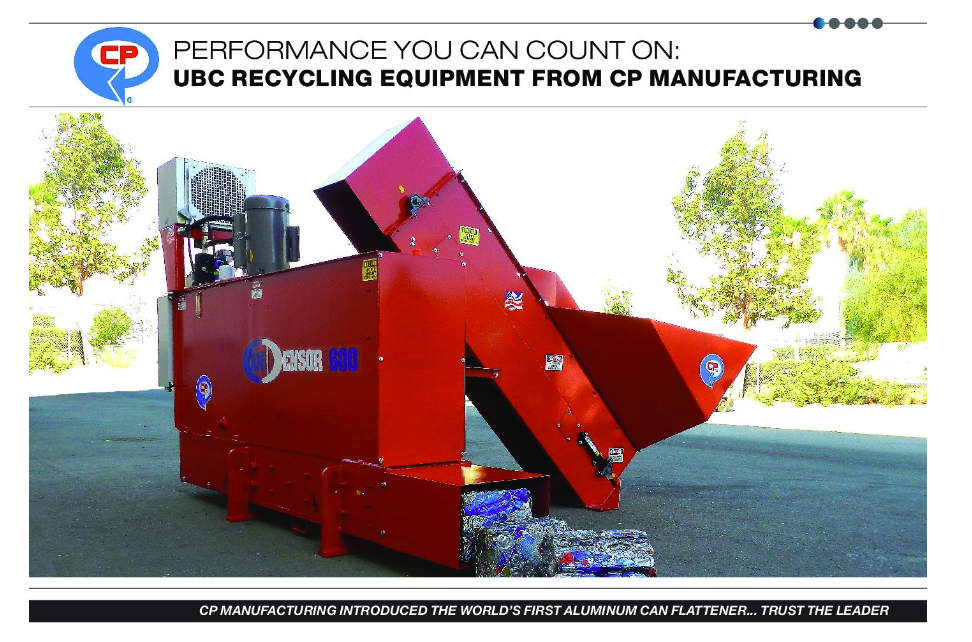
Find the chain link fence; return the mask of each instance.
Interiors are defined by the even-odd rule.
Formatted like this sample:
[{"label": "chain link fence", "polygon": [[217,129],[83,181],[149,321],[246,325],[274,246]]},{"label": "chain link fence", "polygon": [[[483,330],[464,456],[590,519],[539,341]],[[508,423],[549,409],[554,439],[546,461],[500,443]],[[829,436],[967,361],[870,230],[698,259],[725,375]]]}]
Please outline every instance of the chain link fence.
[{"label": "chain link fence", "polygon": [[97,360],[113,367],[128,367],[135,359],[139,349],[130,345],[107,345],[99,348],[94,348],[94,354]]},{"label": "chain link fence", "polygon": [[[106,345],[100,345],[101,335],[97,335],[94,328],[89,332],[83,331],[78,327],[69,330],[58,326],[58,318],[53,314],[42,314],[31,311],[29,335],[29,373],[39,370],[52,370],[59,373],[76,366],[87,365],[107,364],[113,367],[128,367],[135,361],[139,353],[150,344],[154,347],[157,332],[154,320],[143,317],[134,318],[125,332]],[[118,308],[129,319],[125,310]]]},{"label": "chain link fence", "polygon": [[766,356],[762,363],[760,359],[754,357],[745,367],[743,378],[743,385],[742,396],[761,392],[762,386],[766,379],[772,379],[776,372],[774,367],[778,361],[805,361],[812,362],[831,358],[835,352],[846,349],[852,343],[853,337],[839,332],[815,333],[807,338],[791,340],[785,345],[779,346],[772,349],[772,357]]},{"label": "chain link fence", "polygon": [[41,369],[52,369],[56,372],[61,372],[77,365],[85,365],[86,359],[83,345],[84,339],[81,330],[67,330],[56,327],[54,317],[50,315],[33,315],[31,319],[31,327],[29,331],[29,372]]}]

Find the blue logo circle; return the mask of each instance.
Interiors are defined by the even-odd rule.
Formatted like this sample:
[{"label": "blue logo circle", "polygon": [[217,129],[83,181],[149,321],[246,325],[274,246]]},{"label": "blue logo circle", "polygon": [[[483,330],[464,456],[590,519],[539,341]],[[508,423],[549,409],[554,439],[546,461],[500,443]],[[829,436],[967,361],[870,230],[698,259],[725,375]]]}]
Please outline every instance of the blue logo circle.
[{"label": "blue logo circle", "polygon": [[[101,97],[126,105],[126,90],[146,82],[156,73],[159,65],[159,52],[153,42],[144,34],[136,30],[124,27],[111,27],[96,31],[85,38],[77,47],[74,58],[74,66],[79,80],[91,91]],[[128,77],[127,72],[129,65],[136,62],[145,65],[144,70],[134,76]]]},{"label": "blue logo circle", "polygon": [[212,397],[212,384],[210,378],[206,375],[201,375],[197,381],[195,390],[197,403],[204,410],[206,410],[206,406]]},{"label": "blue logo circle", "polygon": [[725,370],[724,364],[722,358],[716,354],[709,354],[702,359],[700,366],[700,376],[704,384],[710,388],[718,381],[722,378]]},{"label": "blue logo circle", "polygon": [[280,374],[283,364],[281,349],[272,341],[266,338],[255,340],[246,346],[243,355],[243,368],[246,375],[253,383],[263,384],[271,382]]}]

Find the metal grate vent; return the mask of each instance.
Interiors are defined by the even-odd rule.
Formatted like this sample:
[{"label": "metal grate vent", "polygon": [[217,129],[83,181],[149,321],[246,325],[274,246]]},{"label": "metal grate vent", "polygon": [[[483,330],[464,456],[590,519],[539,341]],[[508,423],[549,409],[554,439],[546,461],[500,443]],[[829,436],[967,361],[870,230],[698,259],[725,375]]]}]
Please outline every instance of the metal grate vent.
[{"label": "metal grate vent", "polygon": [[192,177],[190,188],[190,197],[192,206],[203,216],[231,216],[243,211],[243,202],[247,196],[245,186],[234,173],[221,167],[210,166],[203,169]]}]

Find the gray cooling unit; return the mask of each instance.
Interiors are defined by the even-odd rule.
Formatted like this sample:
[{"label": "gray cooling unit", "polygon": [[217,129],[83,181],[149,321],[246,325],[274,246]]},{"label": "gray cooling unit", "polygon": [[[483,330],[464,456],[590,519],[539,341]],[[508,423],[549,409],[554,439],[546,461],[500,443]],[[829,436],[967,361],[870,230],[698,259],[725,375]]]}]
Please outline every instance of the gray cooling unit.
[{"label": "gray cooling unit", "polygon": [[[175,158],[158,168],[159,229],[163,230],[177,223],[189,224],[205,217],[218,216],[231,217],[243,211],[243,202],[255,190],[255,171],[181,158]],[[210,223],[211,229],[232,230],[232,221],[217,220]]]}]

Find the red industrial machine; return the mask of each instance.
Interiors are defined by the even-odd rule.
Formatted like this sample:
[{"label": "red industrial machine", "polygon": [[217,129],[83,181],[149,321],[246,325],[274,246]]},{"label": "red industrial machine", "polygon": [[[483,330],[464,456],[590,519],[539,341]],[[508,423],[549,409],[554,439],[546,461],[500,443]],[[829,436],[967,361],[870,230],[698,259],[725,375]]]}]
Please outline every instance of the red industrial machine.
[{"label": "red industrial machine", "polygon": [[[177,158],[159,168],[160,220],[169,295],[160,299],[160,383],[174,392],[183,481],[226,493],[230,521],[250,519],[253,504],[290,514],[298,531],[320,523],[322,556],[340,555],[374,543],[453,567],[460,567],[460,498],[465,492],[526,487],[532,492],[534,516],[549,514],[549,498],[605,511],[619,507],[622,473],[637,451],[707,420],[755,346],[655,321],[580,310],[556,273],[521,266],[462,175],[453,170],[419,119],[382,135],[315,192],[361,255],[291,269],[299,254],[299,229],[289,226],[289,203],[280,197],[254,195],[252,171]],[[470,399],[524,471],[479,467],[463,460],[465,396]]]}]

